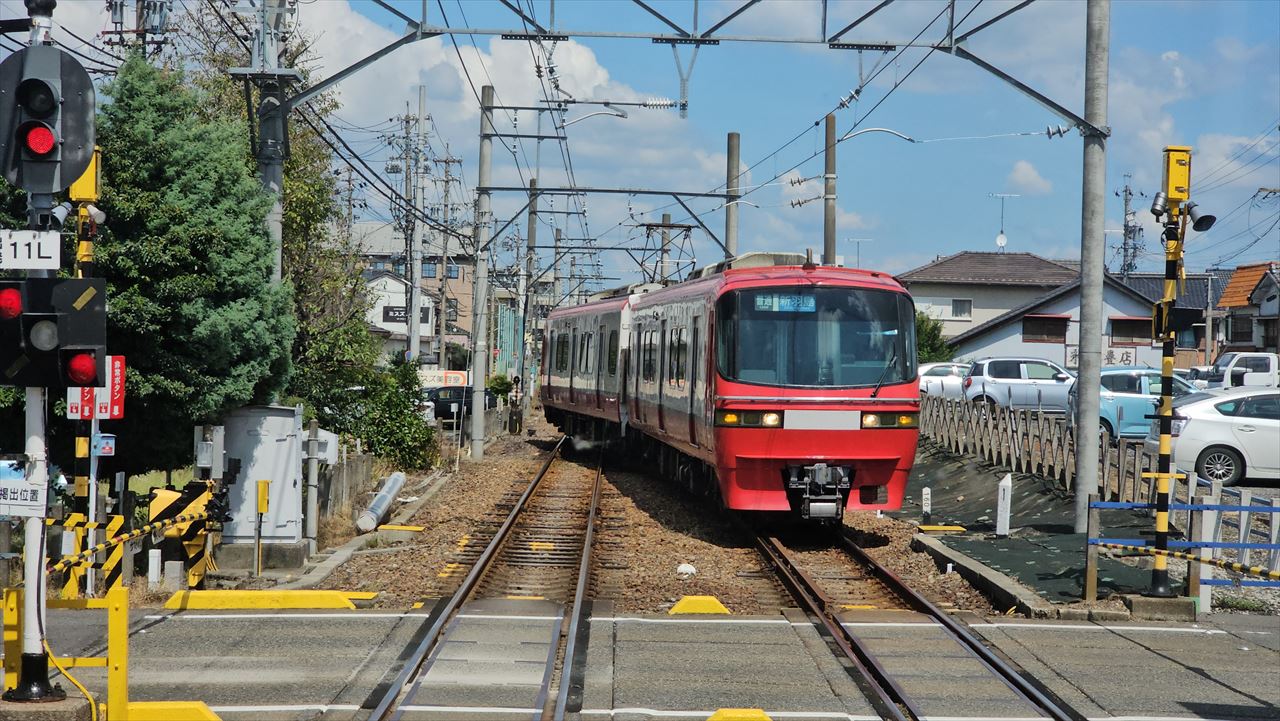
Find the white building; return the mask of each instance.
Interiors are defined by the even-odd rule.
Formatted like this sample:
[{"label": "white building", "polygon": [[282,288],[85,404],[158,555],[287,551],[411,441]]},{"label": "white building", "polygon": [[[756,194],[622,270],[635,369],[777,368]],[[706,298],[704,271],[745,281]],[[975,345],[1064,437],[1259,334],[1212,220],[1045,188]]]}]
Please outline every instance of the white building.
[{"label": "white building", "polygon": [[[408,348],[408,321],[409,283],[402,277],[392,272],[380,270],[369,275],[366,280],[367,289],[372,305],[366,317],[372,333],[382,339],[384,356],[395,355],[402,357]],[[436,311],[437,297],[424,290],[420,297],[420,351],[427,365],[432,365],[437,357]]]}]

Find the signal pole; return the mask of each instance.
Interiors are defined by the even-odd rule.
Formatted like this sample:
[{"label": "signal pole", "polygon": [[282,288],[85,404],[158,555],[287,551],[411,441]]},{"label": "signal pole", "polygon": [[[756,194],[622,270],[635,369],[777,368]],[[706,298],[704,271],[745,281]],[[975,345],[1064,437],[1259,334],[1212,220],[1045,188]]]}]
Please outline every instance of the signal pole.
[{"label": "signal pole", "polygon": [[828,114],[825,119],[825,140],[824,203],[824,247],[822,261],[822,265],[834,265],[836,249],[836,123],[834,114]]}]

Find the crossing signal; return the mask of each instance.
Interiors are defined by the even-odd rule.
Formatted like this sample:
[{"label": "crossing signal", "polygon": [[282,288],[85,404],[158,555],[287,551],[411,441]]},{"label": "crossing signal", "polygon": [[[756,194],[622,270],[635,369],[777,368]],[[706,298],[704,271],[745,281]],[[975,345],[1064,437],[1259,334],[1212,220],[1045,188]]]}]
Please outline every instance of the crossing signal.
[{"label": "crossing signal", "polygon": [[105,320],[106,316],[106,285],[103,279],[28,278],[0,281],[0,385],[57,388],[100,385],[106,378]]},{"label": "crossing signal", "polygon": [[83,174],[92,157],[95,139],[95,93],[88,73],[74,57],[55,47],[44,45],[34,45],[13,53],[0,63],[0,153],[5,179],[31,193],[49,194],[64,190]]}]

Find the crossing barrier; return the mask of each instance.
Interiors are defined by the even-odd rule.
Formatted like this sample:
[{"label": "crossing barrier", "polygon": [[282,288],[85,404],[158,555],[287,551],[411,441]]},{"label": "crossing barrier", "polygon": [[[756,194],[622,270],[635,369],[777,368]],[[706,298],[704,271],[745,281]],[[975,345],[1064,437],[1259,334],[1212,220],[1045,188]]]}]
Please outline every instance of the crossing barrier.
[{"label": "crossing barrier", "polygon": [[165,538],[178,544],[185,560],[189,588],[202,588],[206,572],[218,569],[208,548],[210,542],[208,523],[210,516],[206,511],[214,500],[212,484],[207,482],[193,481],[181,491],[163,488],[154,490],[149,508],[149,519],[151,523],[162,523],[174,518],[195,515],[202,516],[194,521],[186,521],[166,527]]},{"label": "crossing barrier", "polygon": [[[102,571],[103,587],[106,590],[120,586],[123,582],[123,563],[125,550],[123,546],[111,546],[104,561],[98,562],[93,561],[94,554],[66,568],[67,575],[60,592],[61,598],[67,600],[80,598],[82,583],[86,576],[85,571],[89,568],[94,568]],[[87,530],[103,530],[108,538],[118,535],[124,524],[124,517],[117,515],[108,516],[106,521],[89,521],[85,514],[77,513],[69,513],[64,519],[45,519],[46,526],[62,528],[64,533],[72,533],[72,550],[70,555],[79,555],[83,550]],[[84,595],[93,595],[94,589],[85,588]]]},{"label": "crossing barrier", "polygon": [[[107,688],[105,704],[90,699],[91,703],[98,703],[103,721],[220,721],[219,717],[203,702],[130,702],[128,685],[129,601],[128,588],[119,586],[108,590],[104,599],[48,600],[48,608],[100,609],[107,611],[107,647],[105,656],[69,657],[50,656],[55,665],[65,668],[105,667],[107,671]],[[12,588],[4,590],[3,607],[4,639],[4,690],[16,687],[22,647],[22,596],[24,589]]]},{"label": "crossing barrier", "polygon": [[184,524],[189,524],[208,520],[211,515],[207,512],[180,515],[159,523],[149,523],[127,533],[118,535],[77,554],[67,556],[50,565],[48,570],[51,574],[63,571],[90,558],[95,554],[113,547],[121,546],[126,543],[151,533],[164,530]]}]

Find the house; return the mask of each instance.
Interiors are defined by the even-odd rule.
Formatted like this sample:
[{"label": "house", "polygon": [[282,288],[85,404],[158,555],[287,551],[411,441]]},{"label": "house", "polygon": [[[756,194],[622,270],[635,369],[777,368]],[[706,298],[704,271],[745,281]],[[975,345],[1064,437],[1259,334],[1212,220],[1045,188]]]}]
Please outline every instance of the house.
[{"label": "house", "polygon": [[[1081,311],[1080,283],[1078,275],[1073,281],[1061,285],[1056,289],[948,339],[957,358],[970,360],[990,356],[1022,356],[1042,358],[1073,368],[1078,366],[1079,326]],[[1152,300],[1108,274],[1103,284],[1103,365],[1160,365],[1162,348],[1152,338]]]},{"label": "house", "polygon": [[901,274],[896,277],[911,293],[918,310],[943,323],[943,337],[952,338],[958,336],[1046,295],[1052,291],[1078,279],[1079,273],[1066,265],[1028,253],[1010,253],[962,251]]},{"label": "house", "polygon": [[[456,241],[450,244],[449,253],[441,253],[441,240],[433,234],[424,244],[421,277],[420,281],[425,295],[429,293],[438,299],[443,285],[445,299],[447,331],[446,338],[448,343],[464,346],[470,345],[470,331],[472,322],[474,258],[462,252]],[[390,272],[404,277],[407,273],[407,247],[401,230],[391,223],[363,222],[353,224],[352,235],[366,263],[365,278],[370,280],[380,272]]]},{"label": "house", "polygon": [[[1175,366],[1181,368],[1210,363],[1217,353],[1218,345],[1212,341],[1206,349],[1205,336],[1207,326],[1205,319],[1221,294],[1225,284],[1219,281],[1213,273],[1187,273],[1184,281],[1178,284],[1175,308],[1191,314],[1191,327],[1177,332],[1176,345],[1177,352]],[[1164,273],[1131,272],[1126,277],[1116,276],[1118,280],[1147,298],[1152,305],[1162,299],[1164,292]]]},{"label": "house", "polygon": [[1272,261],[1239,266],[1233,272],[1217,304],[1225,325],[1225,343],[1222,351],[1264,351],[1277,352],[1280,341],[1280,262]]},{"label": "house", "polygon": [[[391,355],[402,356],[408,350],[408,318],[406,311],[408,304],[409,284],[401,275],[385,270],[378,270],[370,277],[366,277],[367,293],[372,302],[366,316],[371,332],[382,339],[384,358]],[[419,330],[420,351],[429,362],[436,357],[432,354],[437,350],[436,315],[438,297],[423,291],[419,311],[421,324]]]}]

